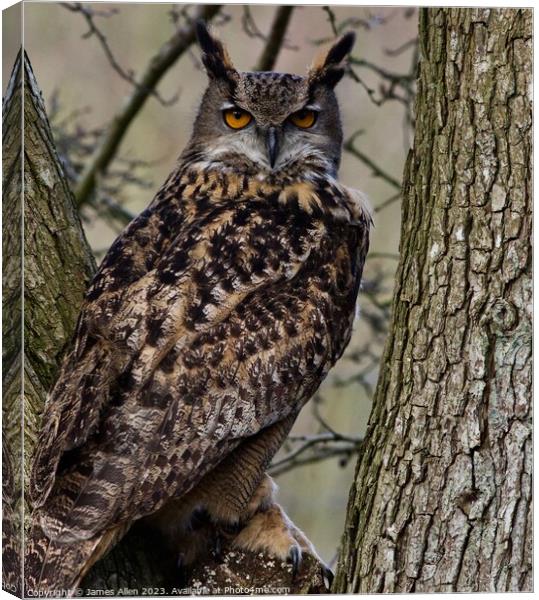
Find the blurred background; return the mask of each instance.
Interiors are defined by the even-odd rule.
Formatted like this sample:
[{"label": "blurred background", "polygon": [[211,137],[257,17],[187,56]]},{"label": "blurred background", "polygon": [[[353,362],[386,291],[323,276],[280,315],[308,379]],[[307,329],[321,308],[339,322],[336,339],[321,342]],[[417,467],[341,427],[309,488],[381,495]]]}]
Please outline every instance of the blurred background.
[{"label": "blurred background", "polygon": [[[280,488],[280,500],[295,523],[305,531],[326,561],[333,562],[344,526],[345,511],[360,439],[365,432],[387,329],[394,274],[397,265],[400,222],[400,179],[413,132],[413,103],[417,39],[417,9],[403,8],[297,6],[289,11],[285,35],[273,70],[304,74],[321,44],[328,43],[339,33],[354,28],[358,34],[349,71],[337,88],[346,139],[340,178],[345,184],[362,190],[370,197],[375,223],[359,301],[361,315],[346,354],[334,369],[296,423],[290,439],[271,467]],[[24,16],[25,47],[43,95],[61,158],[74,189],[115,117],[120,113],[151,61],[178,28],[187,25],[198,5],[163,4],[53,3],[25,3]],[[148,204],[171,170],[190,134],[199,99],[207,81],[194,45],[167,70],[153,94],[133,120],[108,169],[80,208],[86,233],[98,263],[124,224]],[[268,5],[223,5],[213,20],[238,70],[252,70],[266,46],[279,7]],[[16,12],[4,16],[3,90],[6,86],[20,40]]]}]

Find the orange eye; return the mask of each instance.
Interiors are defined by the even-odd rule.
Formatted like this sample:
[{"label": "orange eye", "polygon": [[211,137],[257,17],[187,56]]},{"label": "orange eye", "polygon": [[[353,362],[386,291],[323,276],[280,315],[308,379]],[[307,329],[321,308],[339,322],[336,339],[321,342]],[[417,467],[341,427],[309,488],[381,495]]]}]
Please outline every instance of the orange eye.
[{"label": "orange eye", "polygon": [[233,129],[241,129],[247,126],[252,120],[252,116],[247,112],[237,107],[235,108],[228,109],[223,112],[224,118],[226,124]]},{"label": "orange eye", "polygon": [[290,121],[297,127],[306,129],[312,127],[316,121],[317,117],[317,112],[312,110],[307,109],[303,109],[295,113],[290,116]]}]

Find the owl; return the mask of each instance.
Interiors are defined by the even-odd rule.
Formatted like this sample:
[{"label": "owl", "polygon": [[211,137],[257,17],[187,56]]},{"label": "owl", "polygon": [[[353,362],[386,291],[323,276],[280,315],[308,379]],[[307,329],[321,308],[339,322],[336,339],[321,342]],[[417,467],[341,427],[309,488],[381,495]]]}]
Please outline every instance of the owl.
[{"label": "owl", "polygon": [[141,518],[160,530],[173,552],[188,565],[208,549],[208,528],[192,526],[195,518],[230,533],[233,546],[290,560],[297,570],[303,553],[316,553],[308,538],[292,523],[275,499],[276,485],[265,472],[301,410],[343,352],[350,339],[371,221],[360,194],[337,182],[343,134],[334,87],[342,77],[355,37],[349,32],[316,57],[306,76],[268,72],[240,72],[234,67],[223,43],[200,22],[197,31],[208,81],[189,142],[174,169],[151,203],[112,244],[85,296],[69,353],[46,403],[28,494],[34,509],[25,560],[26,590],[73,590],[91,567]]}]

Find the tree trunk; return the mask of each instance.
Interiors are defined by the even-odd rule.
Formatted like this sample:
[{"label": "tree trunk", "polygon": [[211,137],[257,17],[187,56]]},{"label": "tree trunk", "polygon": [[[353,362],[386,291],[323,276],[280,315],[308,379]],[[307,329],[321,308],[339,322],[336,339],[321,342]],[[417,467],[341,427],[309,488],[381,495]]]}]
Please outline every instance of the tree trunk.
[{"label": "tree trunk", "polygon": [[400,260],[394,296],[393,319],[366,439],[352,488],[334,592],[532,591],[532,450],[531,407],[532,395],[531,156],[532,10],[423,8],[420,18],[421,56],[416,106],[417,130],[404,175]]},{"label": "tree trunk", "polygon": [[[21,566],[20,562],[21,516],[27,524],[31,507],[22,505],[22,484],[26,486],[47,392],[55,381],[62,357],[70,341],[85,290],[95,270],[95,264],[74,205],[73,197],[56,151],[41,94],[27,57],[22,52],[17,58],[4,103],[4,205],[4,366],[3,445],[4,463],[3,496],[5,509],[3,547],[4,589],[20,595]],[[213,589],[265,586],[270,590],[286,587],[290,592],[327,591],[318,562],[308,559],[299,577],[292,579],[290,566],[241,553],[224,551],[221,557],[208,557],[207,563],[199,565],[190,580],[180,577],[176,557],[167,554],[160,540],[142,524],[136,524],[122,541],[105,557],[94,566],[83,581],[81,596],[96,590],[115,592],[121,589],[124,595],[160,595],[174,587],[208,585],[202,578],[211,576]],[[21,245],[24,252],[24,355],[21,359]],[[20,142],[21,110],[24,106],[24,162]],[[21,172],[24,172],[24,221],[21,214]],[[21,390],[21,366],[24,370],[24,386]]]},{"label": "tree trunk", "polygon": [[2,159],[3,175],[3,198],[2,202],[3,224],[2,248],[3,252],[3,269],[2,278],[3,286],[2,309],[3,331],[2,400],[2,547],[3,551],[2,584],[3,590],[20,595],[21,569],[20,541],[22,518],[22,411],[21,378],[22,304],[21,300],[22,270],[21,158],[21,132],[20,128],[22,111],[21,92],[21,67],[19,56],[16,61],[4,99],[3,110],[3,155]]}]

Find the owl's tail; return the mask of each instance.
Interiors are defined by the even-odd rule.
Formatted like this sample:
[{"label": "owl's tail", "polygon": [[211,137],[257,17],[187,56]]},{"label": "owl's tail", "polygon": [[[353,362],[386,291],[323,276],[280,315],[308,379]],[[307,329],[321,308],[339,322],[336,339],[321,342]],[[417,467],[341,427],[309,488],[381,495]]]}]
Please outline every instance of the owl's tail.
[{"label": "owl's tail", "polygon": [[29,597],[70,597],[77,595],[76,591],[81,581],[91,567],[115,545],[127,531],[128,527],[124,526],[118,526],[87,540],[81,540],[74,543],[63,543],[49,538],[40,526],[38,516],[34,514],[32,523],[27,540],[24,567],[24,577],[25,583],[24,596]]}]

